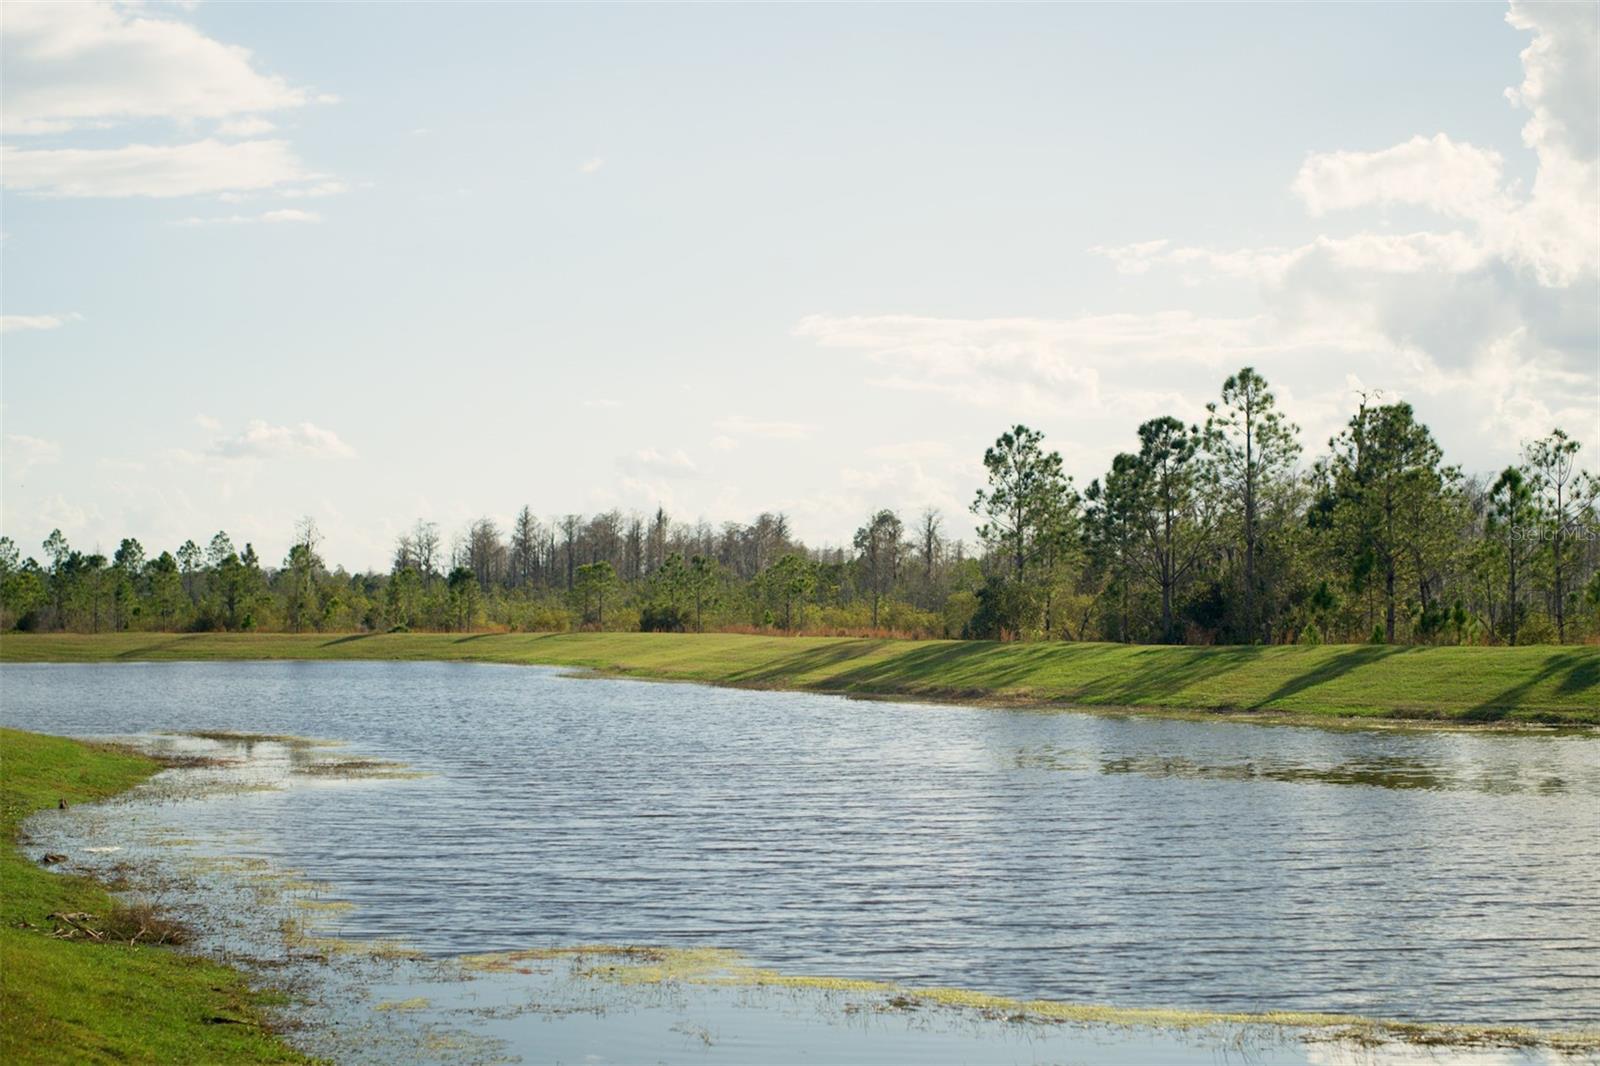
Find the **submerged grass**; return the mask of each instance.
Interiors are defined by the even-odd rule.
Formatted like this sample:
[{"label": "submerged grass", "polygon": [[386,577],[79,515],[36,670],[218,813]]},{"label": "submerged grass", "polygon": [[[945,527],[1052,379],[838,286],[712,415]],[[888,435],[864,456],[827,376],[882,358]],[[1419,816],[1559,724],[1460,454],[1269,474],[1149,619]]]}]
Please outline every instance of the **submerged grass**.
[{"label": "submerged grass", "polygon": [[1406,647],[1359,645],[1311,647],[1171,647],[1060,643],[1004,644],[989,642],[691,634],[599,633],[554,634],[123,634],[8,634],[0,645],[0,662],[323,659],[480,661],[570,666],[623,675],[760,688],[802,689],[867,696],[1202,711],[1337,718],[1399,718],[1470,723],[1600,725],[1600,646]]},{"label": "submerged grass", "polygon": [[1133,1008],[1043,1000],[1022,1000],[965,989],[944,987],[914,988],[888,982],[785,973],[747,964],[737,952],[728,949],[588,944],[468,956],[458,960],[465,970],[479,972],[535,972],[537,963],[568,960],[572,975],[630,985],[673,983],[795,989],[874,996],[876,1010],[898,1011],[941,1008],[973,1013],[986,1019],[1015,1022],[1088,1024],[1173,1029],[1197,1029],[1221,1026],[1266,1027],[1300,1030],[1306,1040],[1351,1042],[1366,1045],[1401,1042],[1430,1047],[1542,1048],[1584,1054],[1600,1051],[1600,1031],[1553,1032],[1508,1026],[1481,1026],[1388,1021],[1343,1014],[1292,1011],[1228,1012],[1158,1008]]},{"label": "submerged grass", "polygon": [[373,1005],[373,1010],[381,1012],[392,1012],[399,1011],[406,1012],[428,1010],[432,1003],[428,998],[419,996],[401,1000],[382,1001]]},{"label": "submerged grass", "polygon": [[262,743],[273,743],[298,748],[329,747],[341,746],[343,741],[306,737],[290,734],[267,734],[231,731],[190,731],[168,735],[191,737],[225,743],[247,745]]},{"label": "submerged grass", "polygon": [[293,773],[306,776],[355,780],[413,780],[431,776],[424,772],[410,769],[407,763],[376,759],[350,759],[312,762],[294,769]]},{"label": "submerged grass", "polygon": [[[22,819],[38,809],[103,800],[133,786],[161,768],[158,762],[126,751],[0,728],[0,1060],[10,1063],[217,1062],[310,1062],[276,1038],[265,1025],[259,1008],[265,1000],[239,971],[151,944],[150,940],[179,936],[178,929],[140,905],[119,905],[102,886],[84,878],[53,873],[40,868],[16,841]],[[52,935],[61,924],[49,915],[70,915],[77,924],[103,934],[99,940],[85,935],[65,939]]]}]

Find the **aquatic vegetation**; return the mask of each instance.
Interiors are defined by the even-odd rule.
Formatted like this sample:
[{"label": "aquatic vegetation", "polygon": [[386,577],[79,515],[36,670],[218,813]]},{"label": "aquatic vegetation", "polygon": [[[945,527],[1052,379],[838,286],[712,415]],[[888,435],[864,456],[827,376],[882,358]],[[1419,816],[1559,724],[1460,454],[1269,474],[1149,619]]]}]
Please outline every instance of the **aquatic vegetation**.
[{"label": "aquatic vegetation", "polygon": [[373,1005],[372,1009],[379,1012],[398,1011],[419,1011],[428,1009],[431,1005],[431,1001],[425,997],[418,996],[400,1000],[382,1001]]},{"label": "aquatic vegetation", "polygon": [[[138,801],[96,814],[92,809],[40,816],[38,848],[66,853],[84,866],[107,867],[111,860],[93,861],[83,844],[126,844],[151,870],[140,869],[133,886],[188,914],[201,913],[202,949],[248,960],[281,984],[291,980],[311,1007],[307,1020],[345,1026],[347,1011],[362,1019],[365,1031],[418,1050],[422,1030],[444,1019],[466,1025],[533,1014],[529,1024],[499,1028],[521,1040],[542,1021],[580,1012],[621,1014],[619,1026],[665,1016],[656,1035],[674,1047],[694,1033],[660,1034],[669,1021],[707,1022],[737,1048],[744,1024],[765,1028],[772,1011],[821,1021],[830,1042],[907,1029],[1056,1044],[1137,1040],[1198,1047],[1232,1047],[1236,1040],[1283,1047],[1303,1040],[1343,1042],[1339,1055],[1355,1055],[1363,1044],[1390,1045],[1397,1040],[1455,1048],[1479,1040],[1494,1047],[1555,1046],[1546,1036],[1503,1027],[1393,1027],[1361,1020],[1362,996],[1310,996],[1322,988],[1314,974],[1304,985],[1267,965],[1282,983],[1230,979],[1210,988],[1171,985],[1155,999],[1135,978],[1128,994],[1137,1003],[1219,1004],[1257,1009],[1256,1003],[1308,1004],[1342,1010],[1339,1014],[1210,1013],[1180,1010],[1128,1010],[1081,1002],[1072,966],[1094,964],[1083,934],[1075,935],[1062,968],[1050,973],[1059,956],[1043,950],[1016,963],[979,970],[954,953],[919,966],[907,957],[936,938],[904,940],[883,917],[818,926],[806,912],[793,929],[775,910],[771,929],[738,936],[748,958],[719,947],[657,948],[652,918],[597,907],[601,900],[621,904],[656,890],[657,880],[616,892],[609,884],[614,870],[628,871],[628,855],[606,843],[618,825],[583,825],[562,848],[551,849],[550,836],[563,827],[532,819],[533,832],[502,840],[486,815],[499,815],[504,797],[521,798],[521,775],[503,776],[498,761],[471,754],[460,764],[451,748],[436,755],[450,775],[424,788],[330,785],[298,770],[349,763],[399,766],[349,751],[327,752],[264,744],[247,753],[238,768],[188,767],[172,774],[173,780],[267,780],[285,787],[286,796],[202,806]],[[859,708],[838,700],[801,696],[763,697],[685,689],[684,696],[740,707],[745,701],[820,707],[824,720],[923,720],[973,725],[986,742],[891,749],[910,782],[924,779],[924,766],[952,775],[970,767],[1018,778],[1038,793],[1141,795],[1151,787],[1136,778],[1208,780],[1219,766],[1226,780],[1240,778],[1364,785],[1350,771],[1371,770],[1411,780],[1431,775],[1436,783],[1478,782],[1504,753],[1530,781],[1547,767],[1578,783],[1577,795],[1591,794],[1596,783],[1576,753],[1589,742],[1578,738],[1323,738],[1308,730],[1262,730],[1247,726],[1207,726],[1205,744],[1182,743],[1194,730],[1182,725],[1028,713],[1020,715],[927,708]],[[562,928],[613,928],[618,945],[587,943],[472,957],[457,966],[455,952],[507,946],[505,930],[518,928],[522,901],[570,896],[562,882],[528,891],[504,878],[522,873],[543,876],[542,859],[561,876],[576,875],[599,887],[582,897],[582,906],[612,921],[538,924],[549,937]],[[818,790],[807,809],[836,810],[844,829],[899,833],[904,823],[859,823],[926,802],[925,794],[912,787],[905,805],[856,804],[842,789]],[[410,823],[438,817],[442,826],[463,813],[470,826],[459,836],[429,834],[415,852],[424,883],[438,869],[438,892],[402,881],[398,897],[381,888],[409,870]],[[1445,996],[1438,999],[1438,1016],[1466,1022],[1529,1018],[1560,1025],[1556,1004],[1524,1014]],[[570,692],[622,693],[648,704],[671,702],[678,693],[668,686],[570,683],[540,671],[541,683]],[[596,781],[579,771],[546,782],[539,799],[624,795],[637,775],[615,775],[625,783],[592,794]],[[1376,974],[1366,1000],[1415,1019],[1436,1016],[1425,996],[1398,994]],[[639,800],[640,817],[699,810],[666,798],[667,773]],[[751,751],[804,751],[809,732],[763,736],[764,729],[750,729]],[[508,892],[487,906],[460,891],[460,874],[478,870]],[[812,972],[789,972],[769,960],[792,957],[773,940],[788,934],[812,949]],[[711,788],[695,802],[718,811],[716,827],[726,830],[723,797],[734,790],[722,774],[700,772]],[[317,732],[318,714],[286,719],[240,710],[235,722],[261,721]],[[374,741],[400,751],[430,750],[412,734],[373,732]],[[1012,760],[1033,770],[1084,767],[1084,775],[1070,781],[1012,773]],[[513,669],[478,671],[516,695],[530,679]],[[381,850],[366,839],[366,814],[405,813],[373,826],[386,832]],[[736,841],[728,861],[742,865],[751,844],[783,843],[778,837]],[[307,1029],[303,1048],[329,1054],[335,1038]],[[709,857],[673,855],[663,871],[670,876]],[[374,1004],[428,999],[427,1007],[374,1011]],[[815,878],[805,878],[794,898],[822,898]],[[866,978],[883,974],[928,974],[899,984]],[[1508,994],[1521,991],[1522,970],[1506,968]],[[1193,789],[1185,785],[1162,787],[1234,797],[1242,789]],[[683,913],[697,913],[702,904],[692,897],[671,901]],[[827,902],[854,901],[861,895],[848,884]],[[993,993],[1004,990],[1058,999],[1013,999]],[[651,766],[681,754],[652,748]],[[1363,799],[1383,811],[1388,797],[1376,791]],[[109,728],[128,728],[133,716],[107,718]],[[748,1008],[744,1022],[728,1022],[730,1008]],[[186,853],[159,844],[181,841],[196,849]],[[579,1031],[589,1024],[580,1019],[554,1030]],[[253,844],[238,827],[261,826]],[[405,668],[372,668],[372,673],[408,674]],[[865,791],[877,773],[850,782]],[[467,669],[446,667],[436,673],[465,676]],[[312,876],[329,876],[338,886],[315,884]],[[351,719],[351,735],[370,735]],[[373,876],[366,863],[385,869],[385,877]],[[172,873],[185,870],[196,876],[190,883]],[[1000,718],[1017,729],[991,729]],[[1407,801],[1448,802],[1414,795]],[[934,864],[911,863],[914,874]],[[345,916],[361,905],[360,921]],[[1305,766],[1330,775],[1298,773]],[[477,787],[496,799],[486,805]],[[1161,742],[1140,746],[1147,734]],[[574,699],[579,711],[593,700]],[[378,714],[388,701],[372,700]]]},{"label": "aquatic vegetation", "polygon": [[281,791],[281,786],[266,780],[243,780],[230,776],[219,776],[200,779],[159,774],[140,789],[140,798],[164,801],[194,800]]},{"label": "aquatic vegetation", "polygon": [[230,731],[188,731],[177,733],[170,733],[164,735],[193,737],[224,743],[250,745],[264,743],[272,743],[301,748],[342,746],[343,742],[338,740],[306,737],[292,734],[271,734]]},{"label": "aquatic vegetation", "polygon": [[1390,1021],[1335,1013],[1288,1011],[1239,1012],[1081,1004],[1039,999],[1024,1000],[956,987],[905,987],[891,982],[789,973],[746,963],[738,952],[721,948],[587,944],[465,956],[457,961],[470,972],[538,972],[527,963],[566,960],[572,976],[629,985],[678,984],[790,989],[870,996],[872,1010],[885,1011],[944,1009],[973,1014],[986,1020],[1038,1024],[1079,1024],[1185,1030],[1224,1027],[1298,1030],[1303,1040],[1370,1045],[1404,1043],[1430,1047],[1544,1048],[1575,1052],[1600,1051],[1600,1031],[1547,1031],[1511,1026],[1481,1026]]},{"label": "aquatic vegetation", "polygon": [[322,913],[334,913],[350,911],[354,909],[354,904],[345,900],[324,900],[309,898],[297,898],[293,902],[296,907],[306,910]]},{"label": "aquatic vegetation", "polygon": [[322,957],[353,956],[397,960],[425,960],[425,955],[408,946],[393,940],[356,940],[316,935],[304,920],[290,917],[280,921],[280,932],[283,945],[289,950]]},{"label": "aquatic vegetation", "polygon": [[520,1062],[519,1058],[507,1054],[502,1041],[457,1031],[431,1030],[423,1035],[419,1044],[429,1059],[445,1062],[459,1062],[479,1064]]},{"label": "aquatic vegetation", "polygon": [[[179,954],[151,942],[172,941],[188,933],[154,910],[138,903],[118,904],[101,885],[81,877],[48,872],[28,861],[13,844],[22,818],[64,800],[74,805],[116,797],[160,769],[158,762],[111,747],[0,729],[0,918],[0,1055],[11,1061],[66,1064],[98,1061],[244,1063],[308,1061],[272,1034],[260,1009],[265,1001],[241,971]],[[71,943],[53,937],[50,914],[68,915],[100,937],[77,936]]]},{"label": "aquatic vegetation", "polygon": [[318,761],[295,767],[293,773],[316,777],[377,780],[411,780],[431,776],[427,772],[411,770],[408,763],[377,759],[350,759],[346,760]]}]

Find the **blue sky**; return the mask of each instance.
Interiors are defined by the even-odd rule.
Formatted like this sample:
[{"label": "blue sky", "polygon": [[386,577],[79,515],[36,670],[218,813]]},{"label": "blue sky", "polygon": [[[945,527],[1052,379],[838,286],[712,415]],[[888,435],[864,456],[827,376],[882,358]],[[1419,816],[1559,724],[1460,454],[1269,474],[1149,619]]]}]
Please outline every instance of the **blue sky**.
[{"label": "blue sky", "polygon": [[1600,448],[1594,5],[1048,6],[5,5],[3,380],[3,528],[29,551],[56,525],[78,546],[108,549],[130,533],[157,550],[222,529],[278,558],[299,515],[316,516],[333,560],[382,566],[395,533],[423,516],[454,532],[476,516],[666,507],[677,519],[723,521],[781,508],[808,542],[844,541],[870,508],[938,506],[962,535],[984,445],[1014,420],[1039,426],[1084,484],[1155,414],[1197,419],[1227,373],[1252,363],[1271,379],[1314,456],[1368,388],[1409,400],[1467,470],[1492,470],[1554,424]]}]

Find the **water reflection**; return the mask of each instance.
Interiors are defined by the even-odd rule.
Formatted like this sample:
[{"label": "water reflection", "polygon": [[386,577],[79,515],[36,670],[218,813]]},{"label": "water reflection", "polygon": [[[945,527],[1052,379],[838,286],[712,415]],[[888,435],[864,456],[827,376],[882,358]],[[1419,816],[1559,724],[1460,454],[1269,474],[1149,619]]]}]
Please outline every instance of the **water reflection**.
[{"label": "water reflection", "polygon": [[[334,887],[338,938],[403,941],[430,955],[447,956],[586,942],[724,946],[781,971],[977,989],[1010,997],[1217,1010],[1311,1010],[1420,1019],[1572,1026],[1600,1022],[1600,907],[1593,888],[1600,845],[1600,749],[1591,737],[1361,732],[855,702],[830,697],[564,678],[540,669],[427,663],[256,663],[3,667],[7,722],[70,735],[193,730],[345,738],[349,747],[331,752],[238,739],[236,748],[279,758],[296,787],[240,789],[220,803],[174,803],[188,838],[251,829],[246,855]],[[328,758],[398,762],[428,776],[339,782],[291,771]]]},{"label": "water reflection", "polygon": [[1144,754],[1104,758],[1094,753],[1047,747],[1017,753],[1013,764],[1018,768],[1085,773],[1124,774],[1215,781],[1275,781],[1442,791],[1474,791],[1500,795],[1529,791],[1552,795],[1567,792],[1572,785],[1565,777],[1541,769],[1519,765],[1452,766],[1412,756],[1377,756],[1325,765],[1310,764],[1300,758],[1266,756],[1208,762],[1181,755]]}]

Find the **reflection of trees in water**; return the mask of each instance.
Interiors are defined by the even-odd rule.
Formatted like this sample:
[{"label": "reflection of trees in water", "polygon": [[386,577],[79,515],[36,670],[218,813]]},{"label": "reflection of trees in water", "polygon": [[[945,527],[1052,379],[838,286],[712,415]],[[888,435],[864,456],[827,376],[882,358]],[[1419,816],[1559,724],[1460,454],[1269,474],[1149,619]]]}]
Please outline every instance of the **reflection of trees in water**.
[{"label": "reflection of trees in water", "polygon": [[[1410,758],[1387,756],[1343,762],[1330,766],[1308,765],[1284,759],[1258,758],[1233,762],[1206,763],[1182,756],[1129,756],[1099,761],[1098,772],[1106,774],[1138,774],[1149,777],[1226,781],[1261,780],[1371,786],[1396,789],[1453,790],[1506,793],[1534,790],[1548,794],[1568,791],[1567,781],[1552,775],[1530,780],[1519,767],[1481,767],[1463,771],[1438,766]],[[1050,757],[1018,757],[1018,767],[1071,769],[1063,760],[1052,764]]]}]

